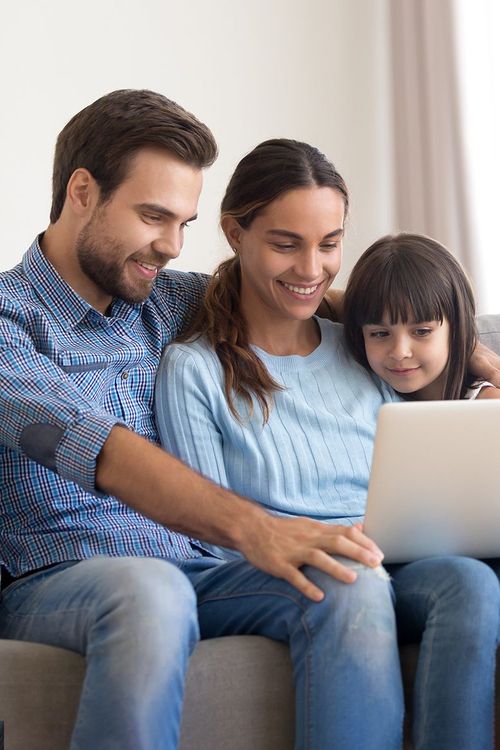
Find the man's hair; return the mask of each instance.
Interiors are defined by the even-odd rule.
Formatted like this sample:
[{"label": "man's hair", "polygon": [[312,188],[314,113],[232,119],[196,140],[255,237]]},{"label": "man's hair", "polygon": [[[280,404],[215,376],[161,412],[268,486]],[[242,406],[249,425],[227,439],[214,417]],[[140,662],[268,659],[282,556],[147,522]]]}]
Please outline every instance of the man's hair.
[{"label": "man's hair", "polygon": [[468,372],[469,360],[476,344],[475,303],[471,285],[459,261],[440,243],[426,236],[408,233],[385,236],[370,246],[357,261],[351,273],[345,292],[343,304],[344,331],[348,348],[358,362],[369,370],[369,364],[366,356],[362,325],[380,325],[387,316],[390,324],[448,320],[450,327],[450,351],[443,394],[444,399],[461,399],[475,378]]},{"label": "man's hair", "polygon": [[126,178],[131,159],[143,147],[155,147],[166,150],[187,164],[201,169],[210,166],[217,156],[217,146],[211,131],[193,115],[161,94],[147,90],[126,89],[114,91],[100,98],[75,115],[67,124],[58,136],[55,152],[53,174],[53,191],[50,223],[56,222],[60,216],[65,200],[67,185],[72,173],[79,168],[87,169],[99,185],[101,202],[106,201]]}]

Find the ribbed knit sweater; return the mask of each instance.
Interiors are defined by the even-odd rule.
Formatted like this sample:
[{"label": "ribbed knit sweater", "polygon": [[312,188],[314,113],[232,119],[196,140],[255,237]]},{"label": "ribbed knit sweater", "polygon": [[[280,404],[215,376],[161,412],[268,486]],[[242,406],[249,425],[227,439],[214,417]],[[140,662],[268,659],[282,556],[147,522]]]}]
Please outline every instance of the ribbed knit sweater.
[{"label": "ribbed knit sweater", "polygon": [[271,511],[292,516],[304,515],[321,520],[344,524],[360,522],[364,512],[377,415],[381,404],[399,399],[386,384],[357,364],[347,352],[344,344],[342,326],[317,318],[321,333],[321,344],[308,356],[275,356],[255,347],[257,353],[273,377],[285,389],[274,393],[268,422],[264,426],[260,406],[255,402],[253,416],[241,400],[234,401],[243,422],[238,422],[229,410],[225,396],[222,367],[215,353],[203,338],[191,343],[173,344],[167,347],[158,372],[156,388],[156,414],[158,430],[164,447],[196,470],[220,484],[257,501]]}]

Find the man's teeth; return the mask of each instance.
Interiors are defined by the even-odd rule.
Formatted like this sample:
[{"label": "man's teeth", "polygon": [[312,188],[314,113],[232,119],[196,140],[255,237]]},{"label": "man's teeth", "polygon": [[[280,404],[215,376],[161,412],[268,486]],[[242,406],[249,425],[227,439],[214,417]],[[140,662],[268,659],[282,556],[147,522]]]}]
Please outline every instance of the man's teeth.
[{"label": "man's teeth", "polygon": [[300,294],[305,295],[309,295],[315,292],[319,285],[319,284],[312,287],[299,287],[282,282],[285,287],[291,291]]},{"label": "man's teeth", "polygon": [[150,264],[145,262],[137,261],[139,265],[149,270],[155,271],[157,270],[157,266],[153,264]]}]

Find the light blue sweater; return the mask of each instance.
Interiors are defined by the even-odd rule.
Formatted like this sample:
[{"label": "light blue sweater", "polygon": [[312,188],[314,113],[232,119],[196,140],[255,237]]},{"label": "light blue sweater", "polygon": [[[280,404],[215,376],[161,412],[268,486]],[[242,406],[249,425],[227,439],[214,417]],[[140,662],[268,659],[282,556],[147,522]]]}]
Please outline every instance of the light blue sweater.
[{"label": "light blue sweater", "polygon": [[254,499],[270,510],[291,516],[304,515],[321,520],[344,524],[361,521],[364,513],[377,414],[382,403],[399,399],[387,385],[354,362],[345,349],[342,326],[318,318],[321,334],[321,344],[308,356],[273,356],[260,349],[254,348],[273,377],[285,389],[275,393],[268,423],[263,425],[261,408],[255,403],[253,416],[249,417],[247,407],[237,399],[235,403],[244,420],[240,424],[230,412],[225,399],[222,368],[214,352],[203,339],[187,344],[173,344],[167,347],[160,365],[156,387],[156,414],[158,430],[164,447],[204,475],[244,496]]}]

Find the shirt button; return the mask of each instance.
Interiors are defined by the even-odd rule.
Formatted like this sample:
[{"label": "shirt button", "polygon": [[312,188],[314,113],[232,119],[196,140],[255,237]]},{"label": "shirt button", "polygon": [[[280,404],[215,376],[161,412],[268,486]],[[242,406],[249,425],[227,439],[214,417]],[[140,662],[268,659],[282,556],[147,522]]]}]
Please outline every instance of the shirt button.
[{"label": "shirt button", "polygon": [[130,374],[126,371],[123,371],[121,375],[122,380],[127,380],[129,375]]}]

